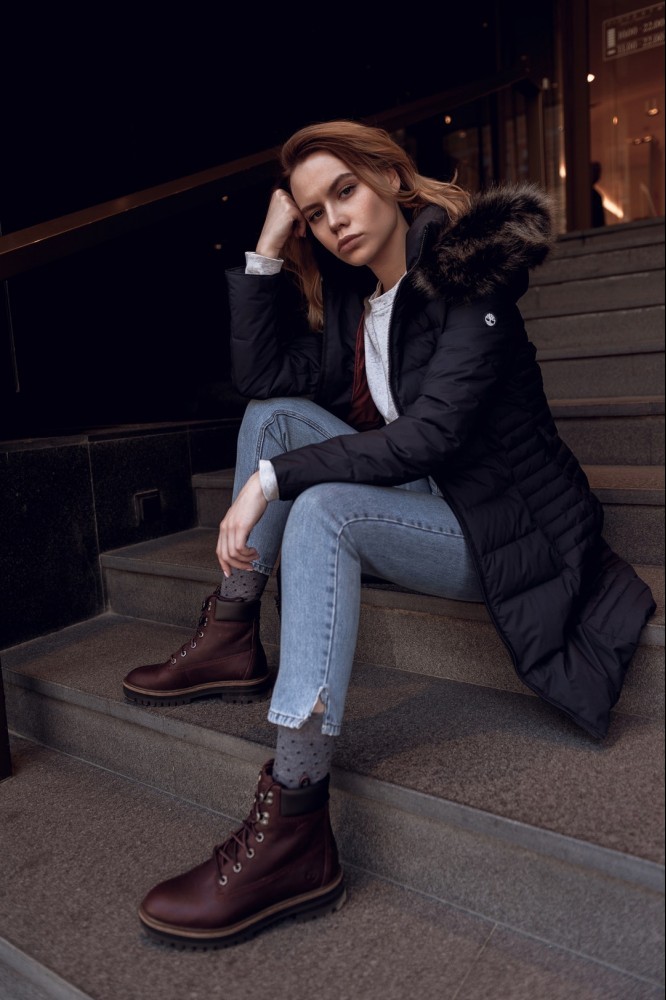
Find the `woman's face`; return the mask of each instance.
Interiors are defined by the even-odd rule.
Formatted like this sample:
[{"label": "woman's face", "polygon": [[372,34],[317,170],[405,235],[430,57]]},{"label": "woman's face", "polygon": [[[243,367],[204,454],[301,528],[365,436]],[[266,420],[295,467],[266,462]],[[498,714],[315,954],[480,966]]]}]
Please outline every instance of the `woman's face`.
[{"label": "woman's face", "polygon": [[[406,221],[395,200],[383,198],[356,176],[349,166],[332,154],[319,152],[312,154],[294,168],[291,175],[291,194],[318,241],[337,258],[355,266],[368,265],[375,273],[401,260],[404,269]],[[393,172],[386,176],[396,191],[399,186],[398,174]]]}]

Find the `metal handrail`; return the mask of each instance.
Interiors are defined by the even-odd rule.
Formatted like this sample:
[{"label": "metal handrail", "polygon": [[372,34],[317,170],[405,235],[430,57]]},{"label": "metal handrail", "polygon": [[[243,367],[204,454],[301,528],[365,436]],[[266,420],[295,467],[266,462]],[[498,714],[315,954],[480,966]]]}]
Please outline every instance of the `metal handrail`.
[{"label": "metal handrail", "polygon": [[[275,175],[279,146],[264,151],[50,220],[0,237],[0,281],[128,232],[148,225]],[[530,81],[529,70],[523,65],[469,85],[452,89],[366,117],[364,121],[391,131],[431,117],[443,111],[450,111],[518,84]]]}]

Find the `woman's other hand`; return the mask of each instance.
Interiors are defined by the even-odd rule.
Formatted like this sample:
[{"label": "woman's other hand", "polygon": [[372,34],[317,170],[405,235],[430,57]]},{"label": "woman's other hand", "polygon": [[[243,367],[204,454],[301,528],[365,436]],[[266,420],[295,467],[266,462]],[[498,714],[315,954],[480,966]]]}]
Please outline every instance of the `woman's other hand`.
[{"label": "woman's other hand", "polygon": [[291,196],[284,189],[276,189],[272,194],[264,224],[256,249],[257,253],[268,258],[278,259],[285,244],[291,236],[305,237],[307,226],[306,221]]},{"label": "woman's other hand", "polygon": [[230,577],[233,568],[243,570],[252,570],[252,563],[260,556],[256,550],[247,546],[247,540],[252,529],[261,518],[266,510],[267,502],[262,491],[258,471],[248,479],[220,524],[220,528],[216,553],[225,577]]}]

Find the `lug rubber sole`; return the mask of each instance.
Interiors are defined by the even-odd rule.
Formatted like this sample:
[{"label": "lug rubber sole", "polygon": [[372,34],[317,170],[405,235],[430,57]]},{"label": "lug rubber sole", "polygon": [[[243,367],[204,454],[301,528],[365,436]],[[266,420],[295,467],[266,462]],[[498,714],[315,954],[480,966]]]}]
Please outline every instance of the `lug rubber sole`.
[{"label": "lug rubber sole", "polygon": [[224,682],[198,685],[190,688],[184,688],[160,693],[123,684],[123,692],[126,699],[133,703],[151,707],[169,707],[190,703],[196,700],[214,697],[234,703],[243,704],[266,700],[270,697],[275,681],[275,673],[270,673],[264,678],[251,683],[235,682]]},{"label": "lug rubber sole", "polygon": [[251,939],[266,929],[279,922],[305,922],[336,912],[343,906],[346,900],[346,891],[342,874],[336,884],[324,893],[310,893],[273,906],[228,928],[211,930],[204,933],[181,928],[173,928],[152,919],[140,909],[139,916],[142,928],[151,941],[179,950],[198,951],[217,950],[235,945]]}]

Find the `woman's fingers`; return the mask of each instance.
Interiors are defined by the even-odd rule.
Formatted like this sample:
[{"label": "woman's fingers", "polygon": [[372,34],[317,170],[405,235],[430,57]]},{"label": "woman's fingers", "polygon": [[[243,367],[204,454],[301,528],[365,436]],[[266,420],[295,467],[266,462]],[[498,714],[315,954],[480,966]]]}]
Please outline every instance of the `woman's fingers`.
[{"label": "woman's fingers", "polygon": [[265,220],[256,248],[257,252],[267,257],[278,258],[287,240],[294,234],[303,238],[306,234],[306,221],[293,199],[285,189],[278,188],[272,194]]},{"label": "woman's fingers", "polygon": [[232,568],[243,569],[251,568],[252,562],[258,558],[259,554],[255,549],[247,546],[247,540],[252,529],[265,512],[267,502],[263,495],[259,479],[259,473],[254,473],[247,482],[228,511],[220,526],[216,553],[225,576],[229,576]]}]

